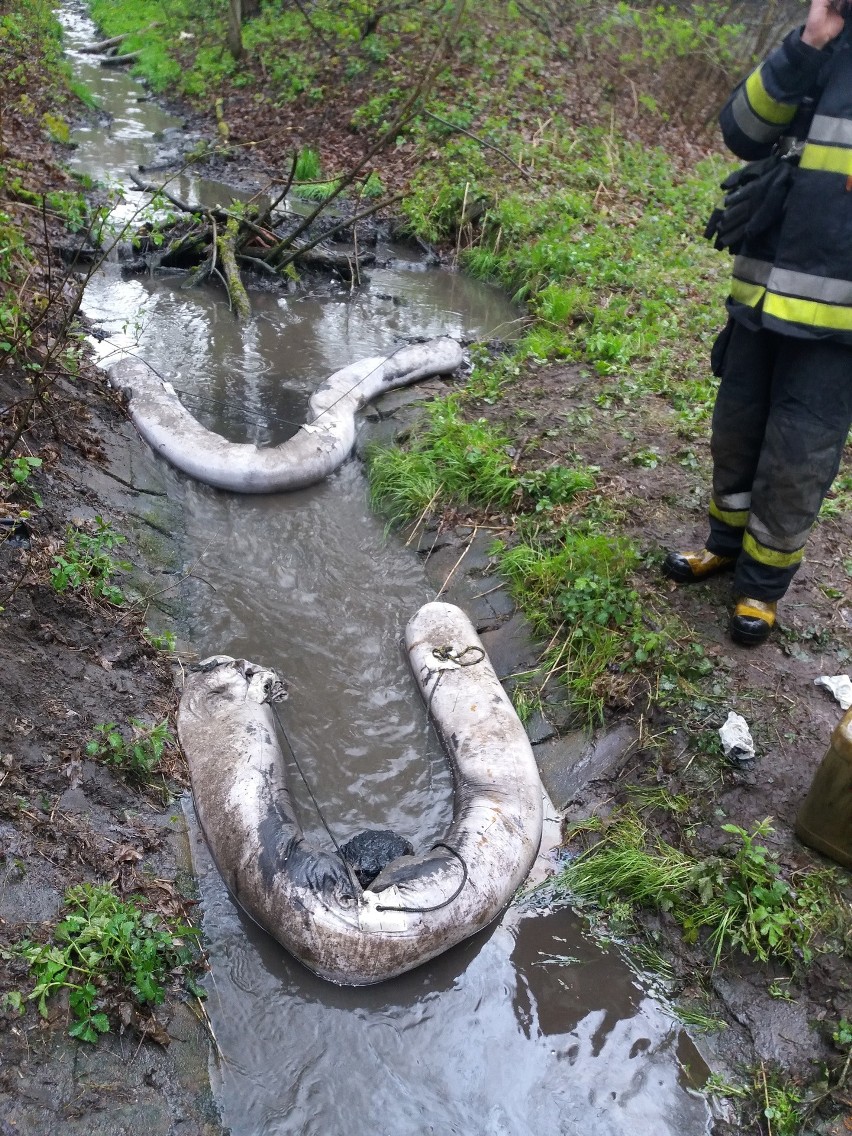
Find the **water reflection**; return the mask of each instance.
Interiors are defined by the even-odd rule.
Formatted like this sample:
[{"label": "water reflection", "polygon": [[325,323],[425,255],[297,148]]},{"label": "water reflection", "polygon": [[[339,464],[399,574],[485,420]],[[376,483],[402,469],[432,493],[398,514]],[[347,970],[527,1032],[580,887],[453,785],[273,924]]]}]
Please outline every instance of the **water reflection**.
[{"label": "water reflection", "polygon": [[[592,1055],[597,1057],[618,1022],[637,1013],[646,995],[626,968],[613,966],[612,955],[593,945],[581,934],[576,919],[566,918],[564,912],[523,920],[518,924],[512,958],[518,974],[518,981],[513,1002],[518,1021],[528,1037],[564,1034],[577,1026],[588,1014],[597,1015],[595,1030],[591,1036]],[[541,923],[551,928],[550,939],[552,953],[548,954],[547,936],[541,936]],[[557,930],[561,913],[563,926]]]},{"label": "water reflection", "polygon": [[691,1090],[681,1062],[687,1059],[700,1080],[704,1066],[676,1021],[663,1015],[618,961],[585,940],[571,912],[510,912],[503,921],[423,967],[392,982],[366,989],[337,989],[307,973],[233,907],[199,845],[201,884],[216,980],[210,1007],[223,1049],[234,1058],[217,1071],[234,1136],[346,1136],[361,1131],[401,1136],[454,1133],[470,1136],[617,1136],[627,1131],[658,1136],[687,1136],[708,1131],[705,1105]]}]

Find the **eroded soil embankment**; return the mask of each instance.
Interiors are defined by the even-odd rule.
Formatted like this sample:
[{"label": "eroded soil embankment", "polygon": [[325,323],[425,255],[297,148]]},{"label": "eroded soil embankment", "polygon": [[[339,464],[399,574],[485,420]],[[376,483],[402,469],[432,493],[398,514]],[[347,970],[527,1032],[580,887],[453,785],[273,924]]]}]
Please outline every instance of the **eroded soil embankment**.
[{"label": "eroded soil embankment", "polygon": [[[26,19],[3,23],[4,73],[0,194],[0,302],[4,350],[0,371],[0,663],[3,696],[0,714],[0,1114],[3,1133],[139,1134],[209,1136],[221,1131],[210,1095],[207,1072],[209,1037],[200,1003],[177,995],[183,978],[173,974],[173,989],[162,1006],[143,1005],[126,986],[107,982],[96,991],[96,1008],[109,1016],[111,1029],[96,1046],[70,1040],[69,990],[51,1000],[46,1018],[15,996],[33,989],[24,963],[9,949],[23,940],[46,941],[70,886],[96,881],[158,919],[157,926],[186,922],[193,908],[186,835],[177,797],[186,781],[178,752],[167,746],[156,772],[145,785],[84,755],[98,725],[116,724],[128,738],[131,719],[153,724],[169,720],[174,699],[170,666],[140,633],[147,622],[167,628],[166,616],[141,597],[159,593],[154,603],[167,610],[175,596],[175,522],[161,489],[135,481],[133,458],[140,445],[79,343],[76,323],[77,281],[56,252],[69,238],[60,215],[85,208],[47,136],[47,127],[68,112],[69,97],[55,71],[58,51],[48,6],[33,5]],[[118,604],[99,599],[85,586],[56,592],[49,572],[67,548],[68,532],[96,533],[98,516],[129,539],[112,554],[136,566],[113,581],[125,594]]]}]

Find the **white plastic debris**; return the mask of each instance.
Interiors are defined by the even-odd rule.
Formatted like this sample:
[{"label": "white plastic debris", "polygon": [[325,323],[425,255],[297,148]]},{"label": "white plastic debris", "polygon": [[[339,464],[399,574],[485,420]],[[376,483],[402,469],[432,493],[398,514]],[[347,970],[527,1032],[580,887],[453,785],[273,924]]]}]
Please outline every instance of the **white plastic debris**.
[{"label": "white plastic debris", "polygon": [[852,707],[852,681],[847,673],[834,676],[823,675],[814,680],[815,685],[823,687],[829,691],[844,711]]},{"label": "white plastic debris", "polygon": [[747,722],[740,714],[730,711],[724,725],[718,730],[725,756],[731,761],[737,764],[752,760],[755,756],[755,748]]}]

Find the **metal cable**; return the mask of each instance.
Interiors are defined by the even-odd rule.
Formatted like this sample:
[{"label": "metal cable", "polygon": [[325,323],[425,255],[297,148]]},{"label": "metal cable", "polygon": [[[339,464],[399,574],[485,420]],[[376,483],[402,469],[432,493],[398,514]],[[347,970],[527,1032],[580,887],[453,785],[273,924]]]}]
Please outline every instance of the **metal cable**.
[{"label": "metal cable", "polygon": [[278,723],[279,728],[295,765],[304,783],[319,818],[334,845],[336,851],[341,860],[346,864],[346,859],[342,854],[340,846],[325,818],[322,810],[314,794],[296,755],[282,722],[277,706],[274,702],[270,702]]},{"label": "metal cable", "polygon": [[452,895],[439,903],[425,907],[412,906],[408,907],[376,904],[376,911],[384,911],[406,913],[427,913],[435,911],[447,906],[455,900],[461,893],[468,880],[468,867],[460,852],[453,846],[443,841],[439,841],[432,846],[432,850],[439,848],[443,848],[450,852],[461,864],[463,872],[462,881]]},{"label": "metal cable", "polygon": [[[452,895],[439,903],[427,907],[407,906],[376,905],[376,910],[404,913],[427,913],[441,909],[454,901],[460,895],[470,877],[466,862],[458,849],[444,841],[439,841],[432,845],[432,849],[443,848],[450,852],[461,864],[463,871],[462,881]],[[432,655],[441,662],[451,661],[462,667],[477,665],[485,658],[485,650],[479,645],[470,644],[461,651],[457,651],[450,645],[433,648]],[[446,671],[440,669],[427,701],[427,717],[431,716],[432,702],[436,691]],[[469,652],[478,652],[476,657],[466,662],[462,661]]]},{"label": "metal cable", "polygon": [[[462,880],[451,896],[436,904],[428,906],[397,906],[377,904],[376,911],[419,914],[437,911],[451,904],[461,893],[470,877],[466,862],[457,848],[442,840],[432,845],[431,850],[443,848],[452,854],[462,866]],[[336,852],[346,867],[351,879],[353,871],[328,823],[304,772],[283,724],[276,702],[270,701],[279,729],[320,820],[335,847]],[[471,644],[458,652],[451,646],[437,647],[431,652],[438,661],[451,661],[461,668],[476,665],[486,657],[483,647]],[[431,715],[431,707],[435,692],[445,672],[440,670],[427,703],[427,715]],[[469,661],[461,661],[471,652],[477,652],[477,656]]]},{"label": "metal cable", "polygon": [[[251,416],[241,409],[222,400],[215,400],[205,395],[188,392],[177,387],[146,359],[142,359],[138,353],[126,348],[118,348],[121,352],[145,363],[157,376],[162,382],[167,383],[179,394],[202,401],[208,401],[214,405],[223,407],[232,413],[243,414],[247,421],[252,421]],[[361,384],[381,367],[417,340],[413,340],[398,347],[388,355],[382,357],[379,363],[345,390],[329,406],[325,408],[312,420],[311,425],[319,421],[323,415],[329,412]],[[308,423],[289,420],[270,412],[265,418],[300,429]],[[263,425],[263,419],[257,418],[254,424]]]},{"label": "metal cable", "polygon": [[[263,418],[252,419],[251,414],[230,404],[224,400],[217,400],[204,395],[186,391],[169,383],[178,394],[189,398],[208,402],[212,405],[223,407],[230,413],[242,414],[246,421],[253,421],[258,425],[264,425]],[[404,350],[410,344],[406,344],[387,356],[368,373],[360,378],[349,388],[341,393],[337,399],[322,411],[311,421],[310,426],[319,421],[322,416],[330,411],[341,401],[348,396],[363,382],[400,351]],[[273,413],[266,415],[266,419],[292,426],[300,429],[308,423],[289,420]]]},{"label": "metal cable", "polygon": [[182,389],[171,384],[178,395],[185,399],[202,403],[218,409],[222,408],[230,415],[241,417],[245,422],[262,427],[272,422],[301,429],[306,423],[291,420],[273,412],[261,414],[255,414],[222,399]]}]

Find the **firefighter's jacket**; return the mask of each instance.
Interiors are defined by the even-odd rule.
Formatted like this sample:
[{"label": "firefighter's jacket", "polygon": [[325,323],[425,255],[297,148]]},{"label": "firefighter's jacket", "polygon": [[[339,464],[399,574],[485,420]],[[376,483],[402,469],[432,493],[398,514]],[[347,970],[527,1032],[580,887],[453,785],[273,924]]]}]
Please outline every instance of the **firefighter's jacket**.
[{"label": "firefighter's jacket", "polygon": [[848,27],[821,51],[802,42],[799,30],[793,32],[735,90],[721,113],[720,122],[726,143],[737,156],[749,161],[769,156],[783,139],[799,137],[805,141],[783,212],[769,229],[746,243],[735,260],[728,309],[739,322],[795,336],[813,338],[831,337],[852,344],[852,45]]}]

